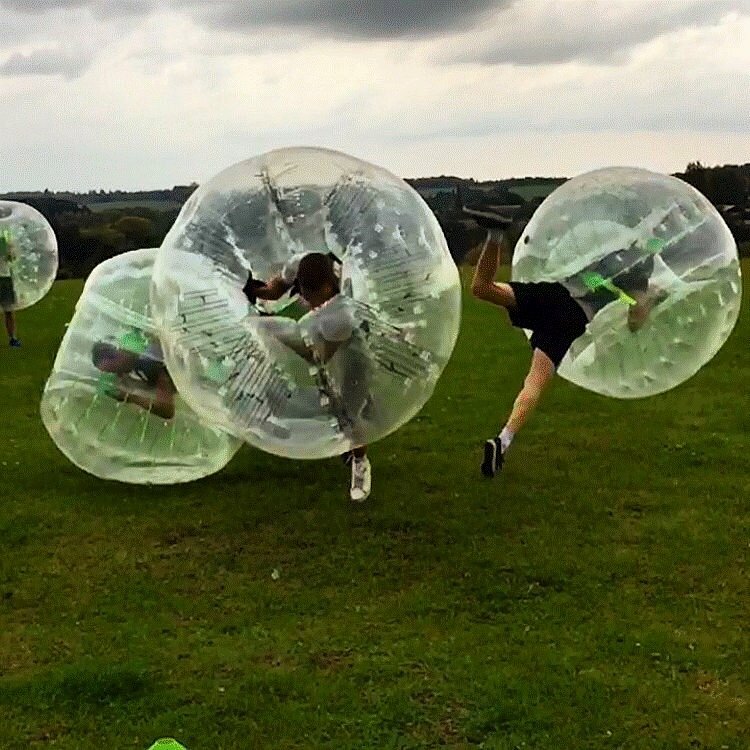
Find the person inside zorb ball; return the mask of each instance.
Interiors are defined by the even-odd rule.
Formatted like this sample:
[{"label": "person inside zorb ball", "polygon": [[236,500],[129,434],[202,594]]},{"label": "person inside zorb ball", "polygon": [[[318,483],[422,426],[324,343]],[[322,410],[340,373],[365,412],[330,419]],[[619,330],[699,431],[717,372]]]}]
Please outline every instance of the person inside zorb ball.
[{"label": "person inside zorb ball", "polygon": [[52,228],[43,215],[31,206],[13,201],[0,201],[0,307],[3,311],[5,325],[11,347],[21,346],[16,331],[15,311],[30,307],[44,297],[50,289],[55,279],[58,265],[57,242]]},{"label": "person inside zorb ball", "polygon": [[165,361],[180,393],[201,415],[262,450],[292,458],[323,458],[354,450],[364,460],[363,446],[389,434],[412,418],[428,400],[456,342],[460,320],[460,280],[438,222],[423,200],[408,184],[384,170],[339,152],[302,148],[274,151],[230,167],[193,194],[160,248],[154,270],[152,301],[164,348]]},{"label": "person inside zorb ball", "polygon": [[101,263],[90,274],[63,339],[41,399],[40,410],[43,422],[56,445],[76,466],[100,478],[138,484],[173,484],[201,479],[225,467],[242,443],[215,426],[204,424],[179,396],[163,361],[161,346],[150,312],[150,283],[156,248],[127,252]]},{"label": "person inside zorb ball", "polygon": [[474,277],[473,294],[506,309],[513,325],[527,331],[534,354],[528,377],[500,434],[486,442],[481,473],[491,477],[502,467],[504,455],[518,430],[524,425],[556,371],[571,382],[598,393],[619,398],[647,397],[669,390],[691,377],[720,350],[738,319],[741,297],[741,275],[736,243],[725,223],[710,202],[691,186],[679,179],[632,168],[609,168],[582,175],[563,184],[540,205],[520,237],[514,251],[511,284],[494,283],[502,232],[492,227]]}]

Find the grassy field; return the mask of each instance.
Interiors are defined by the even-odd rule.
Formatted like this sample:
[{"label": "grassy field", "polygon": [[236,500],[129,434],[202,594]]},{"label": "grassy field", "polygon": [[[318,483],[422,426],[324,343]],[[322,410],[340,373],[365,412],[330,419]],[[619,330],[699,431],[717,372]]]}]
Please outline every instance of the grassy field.
[{"label": "grassy field", "polygon": [[348,473],[337,459],[312,463],[284,461],[245,447],[225,471],[200,483],[169,488],[142,488],[101,482],[70,465],[50,441],[38,416],[39,396],[81,284],[61,281],[37,307],[18,315],[24,349],[0,348],[0,471],[0,749],[30,748],[144,750],[159,736],[174,736],[191,750],[318,748],[658,749],[741,750],[750,746],[750,438],[750,300],[728,345],[697,377],[667,395],[636,402],[607,401],[559,380],[530,427],[516,440],[502,476],[489,483],[478,475],[479,450],[511,403],[528,361],[527,343],[493,309],[466,298],[462,336],[435,395],[418,419],[372,448],[374,495],[363,508],[347,503]]},{"label": "grassy field", "polygon": [[142,199],[140,200],[132,200],[114,201],[86,204],[91,211],[98,213],[108,211],[133,209],[138,208],[145,208],[161,212],[173,210],[179,210],[184,203],[177,201],[155,200],[151,201]]},{"label": "grassy field", "polygon": [[545,198],[558,186],[553,183],[535,183],[530,184],[523,184],[509,185],[508,189],[512,192],[520,196],[526,201],[533,201],[534,199]]}]

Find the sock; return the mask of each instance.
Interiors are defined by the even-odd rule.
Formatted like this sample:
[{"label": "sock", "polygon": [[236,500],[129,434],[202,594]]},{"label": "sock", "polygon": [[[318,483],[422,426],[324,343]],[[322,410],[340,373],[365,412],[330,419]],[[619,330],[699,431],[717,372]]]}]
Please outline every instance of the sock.
[{"label": "sock", "polygon": [[502,453],[505,453],[511,444],[514,437],[514,433],[505,426],[499,434],[499,438],[501,443],[501,449]]}]

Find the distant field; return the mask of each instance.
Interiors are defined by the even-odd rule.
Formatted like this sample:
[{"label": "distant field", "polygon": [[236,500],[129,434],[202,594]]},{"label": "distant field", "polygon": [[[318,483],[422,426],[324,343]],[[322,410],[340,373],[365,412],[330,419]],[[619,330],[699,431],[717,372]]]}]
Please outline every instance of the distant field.
[{"label": "distant field", "polygon": [[0,749],[55,748],[59,750],[145,750],[157,737],[175,736],[190,750],[483,748],[497,750],[743,750],[750,747],[750,545],[750,307],[747,290],[741,321],[724,350],[690,382],[665,395],[633,403],[602,399],[559,380],[526,432],[517,438],[502,476],[488,483],[477,473],[481,442],[496,430],[523,377],[529,354],[523,335],[507,327],[500,312],[466,297],[460,343],[434,397],[420,415],[397,434],[373,446],[374,494],[365,507],[351,507],[347,499],[348,474],[338,460],[292,463],[246,447],[220,475],[186,486],[142,488],[99,481],[70,465],[50,441],[38,417],[38,398],[82,284],[60,281],[40,304],[18,316],[23,349],[0,348],[0,471]]},{"label": "distant field", "polygon": [[157,211],[168,211],[182,208],[183,203],[176,201],[159,201],[140,200],[136,201],[117,201],[101,203],[94,203],[86,204],[89,209],[94,212],[101,212],[109,210],[117,210],[137,208],[146,208]]},{"label": "distant field", "polygon": [[533,184],[513,185],[507,185],[508,190],[518,195],[528,202],[538,198],[545,198],[559,186],[551,183],[531,183]]}]

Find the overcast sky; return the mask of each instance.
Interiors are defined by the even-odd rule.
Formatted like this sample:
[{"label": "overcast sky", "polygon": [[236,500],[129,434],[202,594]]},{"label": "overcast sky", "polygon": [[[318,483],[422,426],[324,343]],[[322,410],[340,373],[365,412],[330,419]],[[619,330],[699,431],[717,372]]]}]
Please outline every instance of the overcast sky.
[{"label": "overcast sky", "polygon": [[601,166],[620,164],[673,172],[695,159],[709,164],[750,162],[750,0],[0,0],[0,190],[151,189],[205,180],[232,163],[273,148],[296,145],[319,145],[346,151],[405,176],[452,174],[483,179],[530,175],[572,175]]}]

